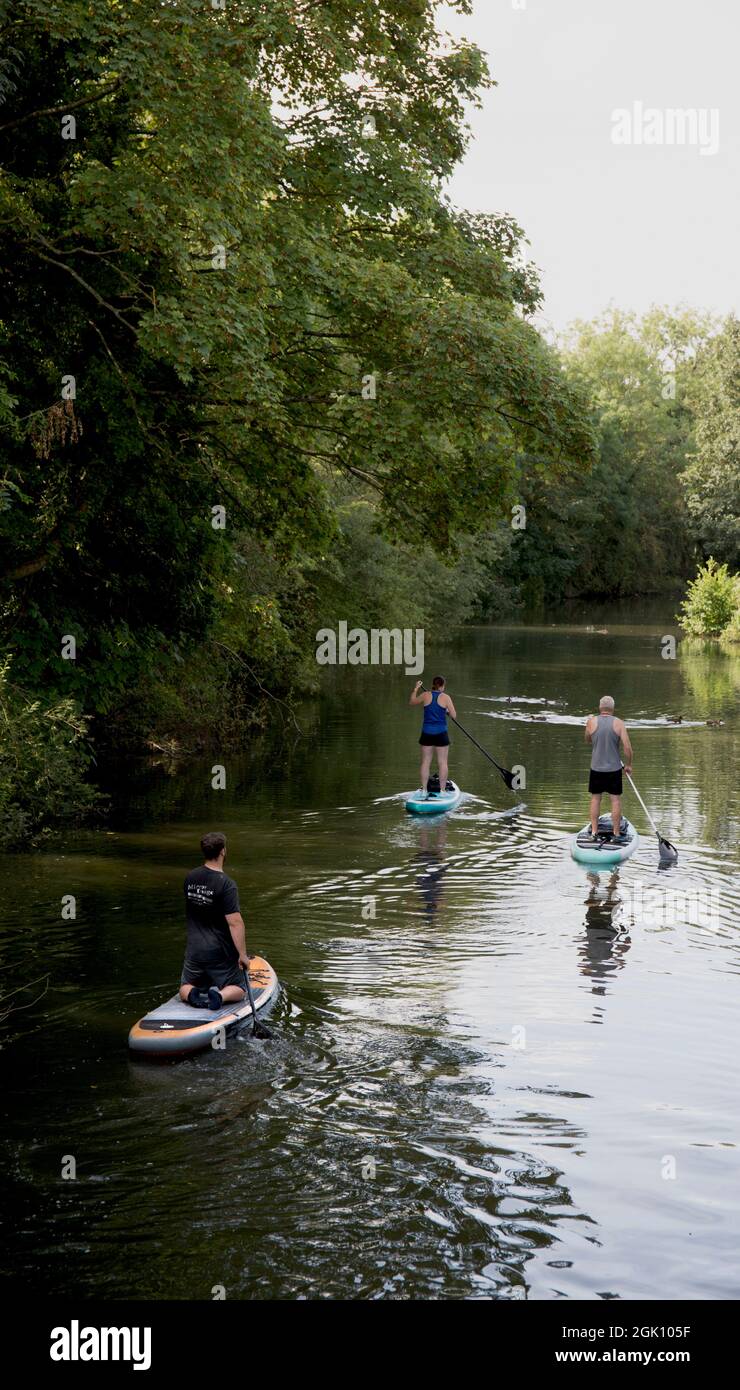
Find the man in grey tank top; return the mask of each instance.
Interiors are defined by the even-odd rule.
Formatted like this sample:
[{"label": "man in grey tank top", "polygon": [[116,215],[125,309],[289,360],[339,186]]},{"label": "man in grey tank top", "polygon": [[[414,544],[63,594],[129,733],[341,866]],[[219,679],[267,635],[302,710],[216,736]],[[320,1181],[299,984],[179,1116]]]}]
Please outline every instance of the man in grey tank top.
[{"label": "man in grey tank top", "polygon": [[622,775],[622,758],[620,754],[620,743],[624,754],[625,769],[630,775],[632,771],[633,752],[626,726],[622,720],[614,716],[615,701],[609,695],[601,697],[598,716],[590,715],[586,722],[584,739],[592,745],[591,768],[589,782],[591,835],[597,838],[601,799],[604,793],[610,795],[613,833],[615,837],[619,836],[621,815]]}]

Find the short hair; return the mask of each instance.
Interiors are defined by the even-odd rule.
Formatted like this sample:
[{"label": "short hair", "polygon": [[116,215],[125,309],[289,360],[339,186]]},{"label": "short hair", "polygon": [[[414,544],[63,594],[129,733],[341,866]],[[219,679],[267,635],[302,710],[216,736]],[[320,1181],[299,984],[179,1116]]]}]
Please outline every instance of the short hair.
[{"label": "short hair", "polygon": [[202,838],[200,843],[202,851],[206,859],[214,859],[218,858],[221,852],[226,846],[226,837],[220,832],[208,832]]},{"label": "short hair", "polygon": [[612,711],[615,707],[615,703],[614,698],[609,695],[606,695],[601,697],[599,704],[600,709],[604,708]]},{"label": "short hair", "polygon": [[433,678],[432,683],[432,689],[438,689],[442,688],[445,684],[445,677],[438,675]]}]

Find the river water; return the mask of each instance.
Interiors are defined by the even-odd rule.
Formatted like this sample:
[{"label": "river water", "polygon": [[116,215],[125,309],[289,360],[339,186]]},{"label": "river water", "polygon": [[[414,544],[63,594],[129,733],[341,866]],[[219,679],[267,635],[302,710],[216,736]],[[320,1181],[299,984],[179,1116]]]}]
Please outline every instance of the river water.
[{"label": "river water", "polygon": [[[738,799],[740,660],[706,646],[663,658],[660,638],[675,632],[669,604],[581,609],[556,622],[464,630],[428,661],[442,666],[461,721],[502,763],[526,768],[526,788],[512,795],[476,749],[454,730],[450,769],[467,795],[453,815],[430,822],[406,815],[399,795],[417,785],[418,713],[405,705],[412,680],[397,670],[340,670],[298,718],[303,730],[226,758],[227,790],[210,789],[211,757],[178,767],[119,768],[110,823],[31,855],[2,860],[3,1278],[7,1288],[112,1298],[330,1298],[735,1298],[740,1297]],[[206,827],[226,830],[252,949],[268,955],[283,982],[270,1044],[235,1038],[224,1051],[160,1067],[130,1061],[125,1041],[130,1023],[173,990],[183,953],[181,882]],[[655,840],[632,794],[624,805],[643,835],[637,855],[612,874],[589,873],[570,859],[568,837],[586,821],[588,756],[581,723],[608,691],[633,730],[636,783],[660,827],[681,850],[677,867],[661,873]],[[76,897],[76,920],[61,918],[62,897]]]}]

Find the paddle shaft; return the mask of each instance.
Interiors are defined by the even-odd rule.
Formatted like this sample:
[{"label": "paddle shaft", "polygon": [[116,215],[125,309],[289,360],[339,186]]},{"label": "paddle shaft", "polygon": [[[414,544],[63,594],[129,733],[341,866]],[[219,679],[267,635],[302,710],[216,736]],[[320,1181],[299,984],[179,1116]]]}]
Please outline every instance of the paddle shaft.
[{"label": "paddle shaft", "polygon": [[655,834],[660,838],[661,838],[660,834],[649,812],[638,791],[632,778],[629,773],[625,772],[625,773],[636,796],[650,823]]},{"label": "paddle shaft", "polygon": [[454,723],[478,749],[502,774],[509,771],[500,766],[496,761],[452,715],[447,715]]},{"label": "paddle shaft", "polygon": [[[501,766],[496,761],[459,722],[459,721],[446,710],[447,715],[452,721],[491,763],[495,766],[509,786],[508,778],[513,779],[513,774],[509,771]],[[419,688],[423,691],[427,690],[421,683]]]},{"label": "paddle shaft", "polygon": [[624,768],[624,764],[621,764],[624,770],[632,788],[636,795],[640,804],[646,815],[659,842],[659,850],[662,858],[668,860],[677,859],[678,852],[675,846],[668,840],[660,834],[646,806],[642,799],[630,774]]}]

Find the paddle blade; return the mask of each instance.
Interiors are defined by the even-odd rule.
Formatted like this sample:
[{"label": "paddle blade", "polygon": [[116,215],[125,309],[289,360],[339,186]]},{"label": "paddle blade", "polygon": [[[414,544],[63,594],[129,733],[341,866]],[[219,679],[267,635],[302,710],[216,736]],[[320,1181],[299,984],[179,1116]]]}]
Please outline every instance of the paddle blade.
[{"label": "paddle blade", "polygon": [[678,861],[678,851],[672,844],[663,837],[659,836],[659,852],[660,858],[663,863],[673,863]]},{"label": "paddle blade", "polygon": [[499,768],[501,775],[509,790],[515,790],[514,783],[515,779],[514,774],[507,770],[502,768]]},{"label": "paddle blade", "polygon": [[246,993],[252,1012],[252,1028],[251,1032],[252,1036],[259,1040],[270,1040],[273,1036],[272,1031],[264,1024],[257,1020],[254,997],[248,972],[243,970],[243,976]]}]

